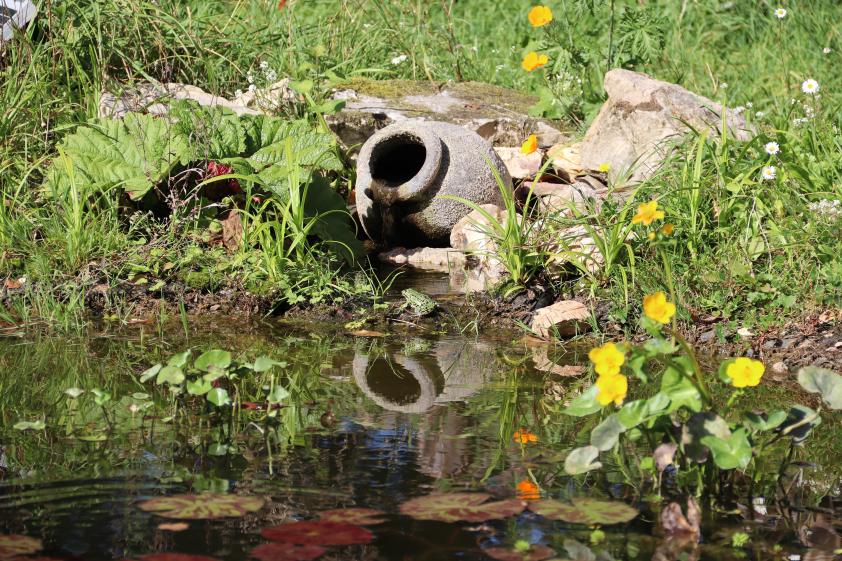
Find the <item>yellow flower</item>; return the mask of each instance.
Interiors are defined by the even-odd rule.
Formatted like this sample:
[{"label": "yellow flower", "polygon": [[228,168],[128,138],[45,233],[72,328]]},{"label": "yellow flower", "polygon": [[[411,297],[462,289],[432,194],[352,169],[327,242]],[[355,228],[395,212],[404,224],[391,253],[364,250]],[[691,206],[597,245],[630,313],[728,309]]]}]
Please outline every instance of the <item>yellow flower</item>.
[{"label": "yellow flower", "polygon": [[598,390],[596,400],[600,405],[605,406],[613,402],[618,406],[622,404],[627,394],[628,388],[628,381],[625,375],[617,374],[618,375],[602,376],[598,377],[596,384]]},{"label": "yellow flower", "polygon": [[653,221],[663,219],[665,215],[663,211],[657,210],[658,203],[655,199],[649,202],[639,205],[637,214],[632,218],[632,224],[642,223],[647,226],[651,224]]},{"label": "yellow flower", "polygon": [[521,444],[526,444],[533,443],[538,441],[538,436],[532,433],[525,429],[521,428],[514,432],[514,441]]},{"label": "yellow flower", "polygon": [[672,224],[668,223],[661,228],[661,233],[666,236],[668,236],[672,235],[674,231],[674,227]]},{"label": "yellow flower", "polygon": [[532,7],[528,14],[529,23],[534,27],[540,27],[549,24],[553,19],[553,15],[550,8],[542,5]]},{"label": "yellow flower", "polygon": [[618,375],[621,367],[625,361],[624,353],[620,351],[614,343],[608,342],[601,346],[590,350],[588,357],[594,365],[596,373],[601,376],[611,376]]},{"label": "yellow flower", "polygon": [[646,317],[661,324],[667,324],[675,314],[676,308],[675,304],[668,301],[664,292],[661,291],[645,296],[643,302],[643,307]]},{"label": "yellow flower", "polygon": [[527,71],[531,72],[547,64],[548,60],[548,56],[544,54],[539,54],[533,51],[527,54],[524,58],[522,62],[522,68]]},{"label": "yellow flower", "polygon": [[521,150],[522,154],[530,154],[536,151],[538,146],[536,134],[531,134],[527,139],[527,140],[522,143]]},{"label": "yellow flower", "polygon": [[606,162],[604,162],[600,164],[599,163],[598,170],[600,173],[608,173],[610,170],[610,164]]},{"label": "yellow flower", "polygon": [[741,357],[736,359],[733,363],[729,364],[726,370],[726,374],[731,380],[732,385],[737,388],[749,387],[753,387],[758,385],[765,371],[765,367],[762,362],[749,358]]},{"label": "yellow flower", "polygon": [[647,239],[650,241],[654,241],[656,237],[656,234],[653,232],[649,232],[647,235]]}]

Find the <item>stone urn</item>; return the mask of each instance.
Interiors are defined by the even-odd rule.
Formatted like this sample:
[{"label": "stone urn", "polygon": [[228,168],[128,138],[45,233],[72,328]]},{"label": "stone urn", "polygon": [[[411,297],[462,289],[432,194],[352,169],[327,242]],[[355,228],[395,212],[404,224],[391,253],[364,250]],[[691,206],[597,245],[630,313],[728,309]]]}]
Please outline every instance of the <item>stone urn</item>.
[{"label": "stone urn", "polygon": [[441,122],[412,120],[396,123],[379,130],[366,141],[359,153],[357,167],[356,206],[363,228],[370,238],[391,246],[399,245],[409,247],[430,246],[447,247],[452,227],[472,210],[467,205],[442,196],[451,194],[479,204],[504,205],[496,175],[502,180],[502,188],[512,190],[512,182],[508,171],[489,143],[477,134],[457,125]]}]

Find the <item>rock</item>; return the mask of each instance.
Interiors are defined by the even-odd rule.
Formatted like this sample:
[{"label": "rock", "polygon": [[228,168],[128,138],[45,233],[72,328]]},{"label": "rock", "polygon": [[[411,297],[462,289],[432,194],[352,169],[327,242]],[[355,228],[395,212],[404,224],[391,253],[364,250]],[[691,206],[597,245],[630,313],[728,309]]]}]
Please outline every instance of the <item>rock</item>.
[{"label": "rock", "polygon": [[478,204],[503,204],[502,190],[512,190],[511,179],[503,163],[486,140],[460,126],[437,121],[405,120],[380,130],[369,138],[361,149],[357,163],[356,205],[363,228],[371,239],[389,244],[442,246],[447,244],[451,232],[456,223],[472,210],[465,203],[447,197],[457,197]]},{"label": "rock", "polygon": [[[474,210],[457,222],[450,234],[450,244],[452,248],[463,251],[478,252],[489,252],[495,249],[496,245],[490,233],[492,224],[484,214],[478,210]],[[503,208],[492,204],[484,204],[479,208],[488,213],[494,220],[505,226],[507,222],[507,213]]]},{"label": "rock", "polygon": [[265,88],[245,92],[232,100],[232,103],[238,106],[256,109],[262,112],[275,114],[281,112],[284,108],[289,108],[303,102],[302,96],[293,90],[290,86],[291,81],[288,77],[276,82]]},{"label": "rock", "polygon": [[579,212],[583,213],[591,211],[599,212],[605,192],[599,192],[588,183],[583,181],[579,181],[570,185],[557,184],[556,189],[550,189],[546,186],[538,192],[545,193],[539,196],[541,204],[545,211],[551,211],[572,214],[571,208],[575,207]]},{"label": "rock", "polygon": [[559,143],[553,146],[547,151],[547,155],[551,160],[552,166],[559,175],[565,180],[572,183],[576,177],[588,173],[581,163],[581,142],[572,144]]},{"label": "rock", "polygon": [[144,112],[156,115],[167,114],[168,108],[164,102],[170,100],[192,100],[203,106],[210,107],[226,107],[238,115],[249,114],[260,114],[258,110],[240,105],[223,97],[209,93],[195,86],[177,83],[154,84],[150,83],[144,83],[123,92],[120,96],[107,92],[101,94],[98,113],[101,118],[122,118],[127,112]]},{"label": "rock", "polygon": [[571,300],[564,300],[538,310],[533,317],[530,327],[538,336],[549,339],[556,332],[563,337],[573,336],[588,329],[587,320],[591,317],[587,307],[579,302]]},{"label": "rock", "polygon": [[[688,124],[701,132],[715,132],[721,127],[723,106],[677,85],[653,79],[647,75],[622,69],[613,69],[605,75],[605,89],[609,97],[587,132],[581,146],[581,166],[597,171],[603,163],[609,166],[608,175],[613,182],[628,175],[627,184],[633,184],[652,176],[662,163],[674,142],[679,141],[689,132]],[[747,140],[754,136],[744,117],[725,107],[725,118],[732,135],[739,140]]]},{"label": "rock", "polygon": [[742,338],[750,338],[754,336],[755,335],[752,331],[745,327],[742,327],[738,329],[736,333]]},{"label": "rock", "polygon": [[495,147],[495,151],[504,163],[509,173],[513,179],[519,179],[534,178],[538,173],[541,168],[543,160],[543,150],[537,150],[529,154],[524,154],[519,147]]},{"label": "rock", "polygon": [[423,270],[441,272],[448,272],[452,270],[461,270],[466,264],[467,259],[464,253],[450,248],[432,248],[428,247],[408,249],[403,247],[397,247],[378,255],[378,259],[382,262],[395,265],[406,265]]},{"label": "rock", "polygon": [[776,374],[784,374],[789,372],[788,366],[783,361],[779,361],[775,363],[771,366],[772,372]]},{"label": "rock", "polygon": [[476,82],[450,83],[441,85],[425,81],[356,79],[339,86],[332,96],[334,100],[345,100],[345,107],[336,114],[326,116],[327,123],[340,139],[345,148],[354,152],[377,130],[392,123],[410,119],[434,120],[457,124],[475,132],[496,146],[520,146],[529,134],[536,134],[540,146],[548,147],[566,140],[567,136],[557,123],[528,116],[528,111],[538,98],[513,90]]}]

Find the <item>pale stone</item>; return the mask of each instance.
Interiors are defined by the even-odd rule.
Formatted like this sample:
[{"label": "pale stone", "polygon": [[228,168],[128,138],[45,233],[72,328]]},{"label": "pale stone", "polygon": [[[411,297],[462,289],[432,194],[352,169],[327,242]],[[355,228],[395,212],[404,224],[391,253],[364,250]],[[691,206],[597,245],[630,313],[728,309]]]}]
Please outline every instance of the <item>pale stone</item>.
[{"label": "pale stone", "polygon": [[544,152],[541,150],[537,150],[529,154],[524,154],[519,147],[495,147],[495,151],[504,163],[512,178],[517,179],[524,179],[536,177],[542,166]]},{"label": "pale stone", "polygon": [[466,265],[466,257],[464,253],[450,248],[432,248],[428,247],[408,249],[403,247],[397,247],[378,255],[378,259],[382,262],[395,265],[407,265],[422,270],[442,272],[461,269]]},{"label": "pale stone", "polygon": [[556,333],[561,336],[566,337],[572,336],[587,330],[588,326],[587,320],[591,317],[587,307],[579,302],[571,300],[564,300],[540,309],[534,314],[530,327],[539,337],[550,338]]},{"label": "pale stone", "polygon": [[581,146],[581,166],[596,171],[603,165],[609,165],[608,175],[613,183],[623,179],[626,184],[633,184],[650,177],[657,171],[675,143],[681,141],[690,130],[688,124],[700,132],[717,133],[724,119],[732,136],[738,140],[749,140],[754,134],[743,116],[711,100],[691,92],[680,86],[654,79],[644,74],[615,68],[606,74],[604,83],[608,99],[587,132]]},{"label": "pale stone", "polygon": [[127,112],[143,112],[156,115],[167,114],[168,108],[163,102],[169,100],[192,100],[203,106],[210,107],[224,107],[239,115],[250,114],[260,114],[258,110],[243,106],[231,101],[224,97],[209,93],[195,86],[177,83],[154,84],[146,83],[124,92],[119,96],[106,91],[101,94],[98,112],[101,118],[122,118]]}]

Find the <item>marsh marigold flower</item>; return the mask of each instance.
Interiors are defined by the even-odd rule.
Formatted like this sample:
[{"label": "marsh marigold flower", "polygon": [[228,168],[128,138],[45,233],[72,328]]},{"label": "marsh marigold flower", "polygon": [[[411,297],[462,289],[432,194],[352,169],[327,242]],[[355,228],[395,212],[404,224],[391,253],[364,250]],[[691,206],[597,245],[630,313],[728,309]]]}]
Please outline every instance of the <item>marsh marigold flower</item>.
[{"label": "marsh marigold flower", "polygon": [[664,219],[665,213],[662,211],[657,210],[658,204],[656,200],[651,201],[640,205],[639,204],[637,214],[632,219],[632,224],[642,223],[647,226],[656,220]]},{"label": "marsh marigold flower", "polygon": [[517,498],[521,500],[536,500],[540,499],[540,492],[538,486],[533,482],[527,479],[524,479],[517,484]]},{"label": "marsh marigold flower", "polygon": [[625,356],[623,352],[619,350],[614,343],[608,342],[601,346],[591,349],[588,356],[591,362],[594,364],[596,373],[601,376],[609,376],[618,375],[621,367],[625,361]]},{"label": "marsh marigold flower", "polygon": [[644,312],[647,318],[662,324],[667,324],[675,314],[676,308],[675,304],[668,301],[664,292],[660,291],[644,297],[643,304]]},{"label": "marsh marigold flower", "polygon": [[602,376],[598,377],[596,384],[597,390],[596,400],[600,405],[605,406],[613,403],[618,406],[622,404],[627,394],[628,386],[628,381],[625,375],[617,374],[618,375]]},{"label": "marsh marigold flower", "polygon": [[533,153],[537,150],[538,146],[537,138],[535,134],[531,134],[522,144],[521,149],[522,154],[529,154]]},{"label": "marsh marigold flower", "polygon": [[549,59],[547,55],[543,54],[539,54],[533,51],[527,54],[524,58],[521,65],[524,70],[531,72],[547,64]]},{"label": "marsh marigold flower", "polygon": [[765,371],[765,367],[763,363],[757,360],[743,357],[739,357],[726,368],[726,374],[730,379],[733,386],[737,388],[749,387],[753,387],[758,385]]},{"label": "marsh marigold flower", "polygon": [[514,441],[520,444],[524,444],[533,443],[538,441],[538,436],[522,428],[515,431],[514,436]]},{"label": "marsh marigold flower", "polygon": [[538,5],[533,7],[532,7],[528,14],[529,23],[534,27],[540,27],[549,24],[553,19],[553,15],[551,10],[548,6]]}]

